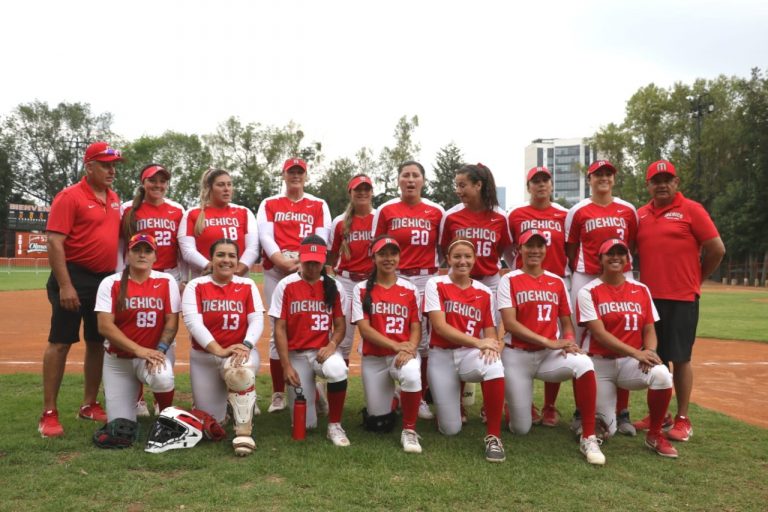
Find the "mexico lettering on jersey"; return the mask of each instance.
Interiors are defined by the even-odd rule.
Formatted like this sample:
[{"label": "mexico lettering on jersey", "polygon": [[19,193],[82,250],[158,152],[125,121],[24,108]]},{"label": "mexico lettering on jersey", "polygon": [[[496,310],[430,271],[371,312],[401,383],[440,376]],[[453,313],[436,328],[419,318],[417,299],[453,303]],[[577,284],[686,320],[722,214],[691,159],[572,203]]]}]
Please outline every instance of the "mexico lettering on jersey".
[{"label": "mexico lettering on jersey", "polygon": [[331,252],[339,255],[335,268],[336,272],[343,271],[358,273],[371,273],[373,266],[372,259],[368,253],[370,242],[372,238],[372,224],[374,215],[372,212],[364,217],[353,215],[347,239],[350,253],[348,257],[340,253],[340,248],[344,237],[343,232],[345,215],[338,215],[333,221],[329,243]]},{"label": "mexico lettering on jersey", "polygon": [[[597,254],[600,246],[606,239],[617,238],[624,240],[631,248],[636,238],[638,220],[636,211],[633,205],[618,198],[614,198],[611,204],[604,206],[593,203],[589,197],[578,203],[570,209],[566,218],[566,243],[578,244],[577,259],[574,270],[593,275],[599,274],[601,270]],[[631,261],[628,261],[625,272],[631,270]]]},{"label": "mexico lettering on jersey", "polygon": [[[449,275],[433,277],[426,283],[424,312],[444,311],[447,324],[465,334],[481,339],[484,337],[484,329],[488,327],[495,327],[495,321],[493,313],[495,306],[495,301],[489,288],[474,279],[470,287],[462,290],[451,281]],[[460,346],[443,338],[430,328],[430,347],[436,347],[454,349]]]},{"label": "mexico lettering on jersey", "polygon": [[719,236],[717,229],[703,206],[697,202],[687,199],[679,191],[670,205],[663,208],[654,208],[652,201],[638,210],[639,222],[637,241],[638,253],[640,257],[640,277],[649,288],[654,299],[662,299],[684,301],[694,301],[701,293],[701,271],[700,252],[703,243]]},{"label": "mexico lettering on jersey", "polygon": [[[177,238],[177,233],[184,214],[184,208],[179,204],[166,198],[163,203],[157,206],[144,201],[135,212],[136,232],[151,235],[157,240],[157,259],[153,266],[155,270],[171,269],[177,267],[180,254]],[[126,202],[122,204],[123,217],[129,214],[132,208],[132,202]]]},{"label": "mexico lettering on jersey", "polygon": [[[558,321],[560,317],[571,315],[570,299],[562,279],[553,273],[546,271],[537,278],[517,269],[501,277],[497,294],[498,309],[515,308],[516,320],[532,331],[549,339],[560,339],[560,333]],[[512,336],[507,332],[505,341],[509,345],[527,350],[541,350],[545,348]]]},{"label": "mexico lettering on jersey", "polygon": [[193,208],[186,212],[181,222],[178,234],[179,237],[188,236],[194,237],[197,251],[208,260],[210,253],[210,248],[214,242],[222,238],[227,238],[237,241],[241,261],[246,250],[246,234],[257,234],[257,227],[255,218],[251,210],[241,205],[230,204],[224,207],[217,207],[209,206],[205,208],[205,224],[201,235],[195,235],[195,224],[201,211],[199,207]]},{"label": "mexico lettering on jersey", "polygon": [[389,201],[380,206],[376,211],[373,222],[373,237],[385,233],[396,239],[401,248],[399,269],[426,269],[438,267],[438,255],[437,251],[440,225],[445,210],[439,205],[424,198],[418,204],[410,205],[397,198]]},{"label": "mexico lettering on jersey", "polygon": [[[411,324],[421,321],[418,292],[412,283],[399,277],[395,284],[389,288],[376,284],[371,291],[372,303],[371,314],[365,313],[362,307],[362,303],[366,293],[366,282],[357,283],[352,296],[352,315],[351,322],[355,323],[364,319],[369,321],[372,328],[391,340],[399,342],[409,342],[411,333]],[[379,346],[363,338],[362,350],[364,355],[377,356],[384,356],[395,355],[395,351]]]},{"label": "mexico lettering on jersey", "polygon": [[[233,276],[232,281],[225,285],[217,284],[210,275],[192,280],[188,283],[184,295],[185,301],[184,309],[185,319],[193,339],[193,350],[204,350],[203,346],[211,340],[196,339],[194,327],[190,328],[189,322],[200,321],[206,330],[205,336],[210,335],[218,344],[224,348],[243,342],[247,337],[249,322],[248,316],[254,313],[263,314],[263,307],[257,287],[251,279],[237,276]],[[193,310],[189,310],[188,294],[192,294],[194,298]]]},{"label": "mexico lettering on jersey", "polygon": [[[517,241],[522,233],[531,229],[536,229],[541,231],[547,240],[547,250],[543,265],[544,270],[551,272],[561,277],[565,277],[567,270],[567,259],[565,249],[565,222],[568,210],[557,203],[552,203],[548,208],[541,210],[527,204],[514,208],[509,212],[508,220],[513,239]],[[522,256],[518,253],[515,260],[515,268],[522,268]]]},{"label": "mexico lettering on jersey", "polygon": [[[595,320],[601,320],[607,331],[624,343],[639,350],[643,344],[643,327],[660,319],[653,304],[649,290],[645,285],[629,278],[619,287],[610,286],[599,279],[595,279],[583,287],[578,293],[578,321],[580,325]],[[586,329],[582,349],[591,354],[613,356],[619,355],[600,344]]]},{"label": "mexico lettering on jersey", "polygon": [[[128,279],[123,311],[117,311],[122,273],[113,274],[102,281],[97,292],[95,311],[114,314],[114,324],[130,339],[143,347],[156,348],[165,325],[165,315],[180,312],[180,298],[177,284],[172,276],[163,272],[153,271],[142,284]],[[122,357],[135,357],[131,354],[113,347],[107,339],[105,345],[107,351]]]},{"label": "mexico lettering on jersey", "polygon": [[300,200],[294,201],[284,195],[278,195],[267,198],[260,205],[256,216],[263,253],[263,264],[265,269],[273,268],[273,264],[268,257],[276,252],[287,251],[298,251],[300,243],[305,237],[311,234],[318,234],[327,242],[331,223],[330,211],[325,201],[309,194],[304,194]]},{"label": "mexico lettering on jersey", "polygon": [[449,244],[456,238],[462,238],[470,240],[475,246],[476,252],[476,261],[472,271],[472,277],[479,279],[492,275],[496,275],[501,267],[500,259],[503,253],[512,243],[506,216],[501,208],[497,207],[491,211],[476,212],[466,208],[464,204],[458,204],[446,212],[443,218],[440,229],[440,246],[445,254]]},{"label": "mexico lettering on jersey", "polygon": [[278,284],[273,295],[269,315],[277,319],[285,320],[289,350],[319,349],[327,345],[333,330],[333,319],[343,317],[346,308],[344,291],[338,281],[334,281],[339,292],[332,308],[328,308],[324,301],[323,278],[312,284],[303,280],[298,272],[283,278]]}]

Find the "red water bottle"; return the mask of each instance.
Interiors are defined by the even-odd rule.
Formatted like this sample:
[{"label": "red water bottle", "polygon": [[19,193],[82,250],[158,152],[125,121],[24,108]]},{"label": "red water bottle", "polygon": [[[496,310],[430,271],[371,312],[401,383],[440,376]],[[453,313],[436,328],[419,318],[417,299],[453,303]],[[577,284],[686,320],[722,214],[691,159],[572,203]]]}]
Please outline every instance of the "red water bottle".
[{"label": "red water bottle", "polygon": [[306,413],[307,403],[301,387],[296,387],[295,390],[296,395],[293,407],[293,419],[292,438],[295,440],[304,440],[306,433]]}]

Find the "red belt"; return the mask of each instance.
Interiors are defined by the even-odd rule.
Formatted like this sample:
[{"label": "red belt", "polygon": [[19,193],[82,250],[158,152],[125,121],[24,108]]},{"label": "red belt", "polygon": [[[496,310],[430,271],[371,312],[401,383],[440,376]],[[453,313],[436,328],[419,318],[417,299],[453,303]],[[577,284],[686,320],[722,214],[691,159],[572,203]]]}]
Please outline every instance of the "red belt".
[{"label": "red belt", "polygon": [[398,271],[401,275],[406,276],[414,276],[423,275],[425,276],[434,274],[438,271],[437,267],[433,267],[429,268],[421,269],[416,268],[408,269],[399,269]]},{"label": "red belt", "polygon": [[341,276],[349,279],[355,281],[366,281],[370,277],[370,273],[358,272],[351,272],[344,270],[342,270],[337,273]]}]

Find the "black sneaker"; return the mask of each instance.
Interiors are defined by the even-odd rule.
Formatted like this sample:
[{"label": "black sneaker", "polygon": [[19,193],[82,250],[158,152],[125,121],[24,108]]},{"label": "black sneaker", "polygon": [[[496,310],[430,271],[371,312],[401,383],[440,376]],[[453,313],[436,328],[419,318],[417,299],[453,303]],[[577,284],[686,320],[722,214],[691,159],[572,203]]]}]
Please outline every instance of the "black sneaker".
[{"label": "black sneaker", "polygon": [[486,448],[485,449],[485,457],[487,461],[497,463],[504,462],[506,458],[503,446],[501,440],[497,437],[493,435],[489,435],[484,438]]}]

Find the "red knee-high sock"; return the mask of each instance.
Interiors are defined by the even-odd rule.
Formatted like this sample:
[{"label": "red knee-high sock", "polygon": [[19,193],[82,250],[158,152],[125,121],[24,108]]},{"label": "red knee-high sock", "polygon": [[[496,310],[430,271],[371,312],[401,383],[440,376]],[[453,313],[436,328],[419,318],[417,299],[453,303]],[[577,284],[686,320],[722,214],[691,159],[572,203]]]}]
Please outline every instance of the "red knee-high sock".
[{"label": "red knee-high sock", "polygon": [[279,359],[270,359],[270,372],[272,380],[272,384],[273,392],[285,392],[285,385],[283,369]]},{"label": "red knee-high sock", "polygon": [[421,374],[422,394],[422,398],[424,398],[428,389],[427,369],[428,361],[428,357],[422,357],[420,369],[421,369]]},{"label": "red knee-high sock", "polygon": [[485,381],[481,384],[486,415],[487,420],[486,427],[488,435],[501,436],[501,423],[504,401],[504,378],[499,378]]},{"label": "red knee-high sock", "polygon": [[559,393],[560,387],[560,382],[545,382],[544,391],[544,407],[554,407]]},{"label": "red knee-high sock", "polygon": [[672,395],[672,388],[658,390],[654,390],[649,388],[647,394],[647,402],[650,414],[650,421],[649,434],[661,434],[663,423]]},{"label": "red knee-high sock", "polygon": [[402,416],[403,429],[408,429],[415,430],[417,419],[418,411],[421,399],[421,392],[409,392],[401,391],[400,395]]},{"label": "red knee-high sock", "polygon": [[596,381],[594,371],[588,371],[577,379],[574,379],[575,397],[576,405],[581,414],[582,422],[582,437],[586,438],[595,434],[596,398]]},{"label": "red knee-high sock", "polygon": [[143,383],[140,383],[139,388],[137,399],[137,402],[142,400],[143,398]]},{"label": "red knee-high sock", "polygon": [[160,411],[164,410],[164,409],[173,405],[174,390],[164,392],[154,392],[155,401],[158,405]]},{"label": "red knee-high sock", "polygon": [[630,391],[619,387],[617,387],[617,393],[616,412],[618,413],[628,408]]},{"label": "red knee-high sock", "polygon": [[329,423],[340,423],[342,417],[343,409],[347,392],[345,385],[344,389],[331,391],[330,386],[328,391],[329,413]]}]

